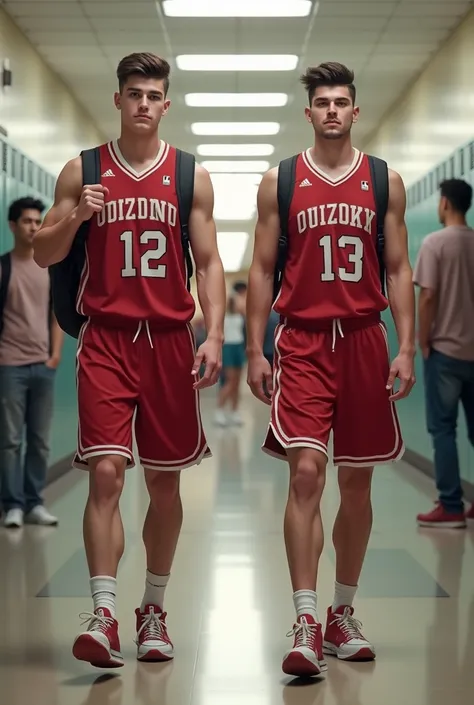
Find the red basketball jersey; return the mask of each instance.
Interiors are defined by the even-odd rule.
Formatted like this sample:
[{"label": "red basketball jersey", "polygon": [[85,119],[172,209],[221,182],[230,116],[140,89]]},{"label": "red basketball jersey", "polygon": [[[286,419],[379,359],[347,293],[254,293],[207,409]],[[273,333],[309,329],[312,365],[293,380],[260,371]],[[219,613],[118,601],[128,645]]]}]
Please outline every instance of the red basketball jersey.
[{"label": "red basketball jersey", "polygon": [[86,246],[86,259],[77,301],[78,312],[89,317],[119,322],[146,320],[150,322],[179,324],[189,322],[194,315],[195,303],[186,286],[187,276],[181,239],[176,183],[176,150],[161,140],[158,154],[152,165],[145,171],[138,173],[125,161],[116,141],[100,146],[101,184],[108,188],[104,209],[92,218]]},{"label": "red basketball jersey", "polygon": [[356,150],[352,164],[345,174],[333,180],[315,165],[308,150],[297,157],[295,186],[289,214],[289,237],[288,255],[281,288],[274,307],[281,315],[300,322],[363,316],[384,310],[389,303],[381,291],[380,270],[376,244],[377,240],[375,196],[371,179],[368,157]]}]

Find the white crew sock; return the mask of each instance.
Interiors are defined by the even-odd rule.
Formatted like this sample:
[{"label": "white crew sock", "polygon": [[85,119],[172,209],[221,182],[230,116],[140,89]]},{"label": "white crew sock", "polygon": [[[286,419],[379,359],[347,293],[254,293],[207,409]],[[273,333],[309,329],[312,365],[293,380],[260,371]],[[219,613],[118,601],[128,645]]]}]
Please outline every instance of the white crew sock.
[{"label": "white crew sock", "polygon": [[317,596],[316,592],[309,590],[298,590],[293,595],[293,600],[297,615],[297,617],[304,615],[311,615],[318,624],[319,620],[317,612]]},{"label": "white crew sock", "polygon": [[160,607],[163,611],[164,596],[166,587],[170,576],[169,575],[163,576],[156,575],[147,570],[146,574],[145,591],[141,605],[142,613],[147,605],[152,605]]},{"label": "white crew sock", "polygon": [[357,590],[357,586],[349,586],[341,584],[336,581],[335,584],[335,592],[334,601],[332,607],[332,612],[336,611],[339,607],[343,606],[347,606],[352,607],[355,596]]},{"label": "white crew sock", "polygon": [[110,611],[111,616],[115,618],[116,608],[116,588],[117,582],[114,577],[104,576],[96,576],[90,579],[90,585],[94,607],[94,611],[100,608],[106,608]]}]

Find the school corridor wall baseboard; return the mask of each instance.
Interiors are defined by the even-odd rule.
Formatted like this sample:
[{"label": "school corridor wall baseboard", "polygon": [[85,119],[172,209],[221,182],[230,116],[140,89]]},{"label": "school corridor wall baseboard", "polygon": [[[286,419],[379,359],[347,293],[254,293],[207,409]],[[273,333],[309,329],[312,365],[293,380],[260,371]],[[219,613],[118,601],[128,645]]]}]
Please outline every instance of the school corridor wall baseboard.
[{"label": "school corridor wall baseboard", "polygon": [[[410,449],[406,449],[402,460],[420,470],[424,474],[433,479],[435,478],[434,467],[433,463],[425,457]],[[470,502],[474,502],[474,485],[466,480],[462,479],[462,485],[465,498]]]},{"label": "school corridor wall baseboard", "polygon": [[61,477],[68,473],[72,468],[72,462],[76,453],[71,453],[73,454],[68,455],[51,465],[48,470],[47,479],[46,485],[49,485],[57,480]]}]

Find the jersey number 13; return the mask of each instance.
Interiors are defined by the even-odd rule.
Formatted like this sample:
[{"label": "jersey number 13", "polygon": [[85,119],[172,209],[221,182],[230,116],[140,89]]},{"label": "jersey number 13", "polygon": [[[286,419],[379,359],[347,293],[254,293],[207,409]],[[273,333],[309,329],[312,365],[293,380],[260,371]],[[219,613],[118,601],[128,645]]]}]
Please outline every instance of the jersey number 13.
[{"label": "jersey number 13", "polygon": [[[340,280],[350,282],[358,282],[362,279],[364,247],[362,239],[356,236],[344,235],[339,237],[335,245],[339,248],[352,248],[348,255],[348,261],[354,266],[349,269],[340,266],[337,271],[337,275]],[[323,249],[324,267],[321,277],[321,281],[334,281],[336,277],[336,272],[334,271],[332,251],[332,239],[330,235],[326,235],[319,240],[319,246]]]}]

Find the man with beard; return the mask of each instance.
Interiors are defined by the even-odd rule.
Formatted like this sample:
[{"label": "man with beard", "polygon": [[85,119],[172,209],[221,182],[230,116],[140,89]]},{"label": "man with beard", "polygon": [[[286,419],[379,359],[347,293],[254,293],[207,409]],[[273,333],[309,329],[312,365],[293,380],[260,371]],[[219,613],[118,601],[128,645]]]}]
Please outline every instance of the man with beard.
[{"label": "man with beard", "polygon": [[[326,667],[322,650],[345,660],[374,659],[375,648],[362,634],[360,622],[354,618],[353,604],[371,530],[372,512],[370,493],[374,466],[398,460],[404,450],[394,402],[408,395],[414,383],[414,293],[404,217],[406,200],[402,178],[384,165],[388,194],[385,217],[377,208],[377,194],[369,157],[352,147],[351,128],[358,118],[353,72],[341,64],[327,63],[308,70],[302,78],[310,102],[304,111],[315,132],[314,146],[297,156],[287,225],[280,221],[278,181],[280,166],[264,175],[258,192],[258,218],[247,299],[248,380],[255,396],[271,405],[271,419],[263,450],[290,463],[289,495],[285,515],[284,534],[295,608],[294,643],[283,659],[283,672],[296,676],[319,675]],[[317,573],[323,542],[320,503],[325,481],[330,430],[334,432],[334,465],[338,467],[341,503],[332,534],[337,558],[334,602],[328,609],[324,635],[317,608]],[[265,328],[272,305],[275,266],[278,260],[278,242],[283,224],[288,228],[288,250],[280,290],[272,306],[281,318],[275,333],[275,365],[273,377],[262,348]],[[390,366],[386,330],[380,314],[390,304],[398,336],[399,352]],[[385,244],[381,255],[377,227],[378,215],[383,227]],[[386,272],[388,300],[384,294],[382,271]],[[396,378],[401,382],[398,391],[393,388]],[[271,394],[265,395],[264,383]]]}]

